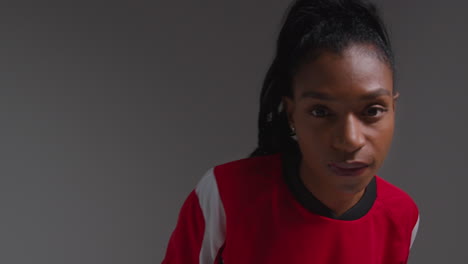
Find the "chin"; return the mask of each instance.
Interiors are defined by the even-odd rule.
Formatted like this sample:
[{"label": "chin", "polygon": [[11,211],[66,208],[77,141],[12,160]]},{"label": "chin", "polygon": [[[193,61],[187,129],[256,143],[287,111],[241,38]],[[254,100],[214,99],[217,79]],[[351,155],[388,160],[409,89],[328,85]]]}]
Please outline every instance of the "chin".
[{"label": "chin", "polygon": [[365,190],[365,189],[367,185],[359,184],[340,184],[339,186],[339,190],[344,193],[352,195],[359,193]]},{"label": "chin", "polygon": [[372,179],[374,175],[374,174],[367,175],[353,176],[338,176],[334,175],[335,178],[338,177],[338,179],[336,179],[336,184],[338,189],[344,193],[349,194],[356,194],[362,192],[367,186]]}]

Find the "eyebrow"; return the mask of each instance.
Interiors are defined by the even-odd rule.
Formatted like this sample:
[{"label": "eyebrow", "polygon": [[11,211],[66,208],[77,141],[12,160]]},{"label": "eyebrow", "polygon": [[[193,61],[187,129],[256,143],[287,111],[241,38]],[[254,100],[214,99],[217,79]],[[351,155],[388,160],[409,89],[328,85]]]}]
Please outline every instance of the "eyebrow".
[{"label": "eyebrow", "polygon": [[[300,98],[312,98],[322,100],[330,101],[337,100],[328,94],[314,91],[306,91],[302,93]],[[371,100],[381,96],[391,96],[392,94],[391,92],[386,89],[382,88],[373,91],[362,96],[361,96],[360,100],[364,101],[369,100]]]}]

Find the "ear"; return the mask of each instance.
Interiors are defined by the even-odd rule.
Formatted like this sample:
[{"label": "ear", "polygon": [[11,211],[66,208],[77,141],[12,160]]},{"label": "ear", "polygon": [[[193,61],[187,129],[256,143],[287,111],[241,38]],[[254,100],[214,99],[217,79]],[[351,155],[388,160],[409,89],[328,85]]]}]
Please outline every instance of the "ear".
[{"label": "ear", "polygon": [[289,124],[294,126],[294,122],[293,115],[295,106],[294,103],[293,99],[287,96],[283,96],[282,99],[282,101],[283,107],[286,112],[289,123]]},{"label": "ear", "polygon": [[393,108],[395,112],[395,110],[396,102],[399,97],[400,97],[400,93],[398,92],[396,92],[393,96],[393,100],[392,104],[393,102]]}]

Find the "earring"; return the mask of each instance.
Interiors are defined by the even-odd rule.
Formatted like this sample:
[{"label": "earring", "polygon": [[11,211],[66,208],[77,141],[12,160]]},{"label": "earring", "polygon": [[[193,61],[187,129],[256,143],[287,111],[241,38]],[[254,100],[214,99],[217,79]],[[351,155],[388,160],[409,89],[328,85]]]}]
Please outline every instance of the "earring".
[{"label": "earring", "polygon": [[290,126],[292,136],[293,135],[295,135],[296,134],[294,126]]},{"label": "earring", "polygon": [[291,125],[290,126],[291,132],[290,136],[295,140],[297,140],[295,127]]}]

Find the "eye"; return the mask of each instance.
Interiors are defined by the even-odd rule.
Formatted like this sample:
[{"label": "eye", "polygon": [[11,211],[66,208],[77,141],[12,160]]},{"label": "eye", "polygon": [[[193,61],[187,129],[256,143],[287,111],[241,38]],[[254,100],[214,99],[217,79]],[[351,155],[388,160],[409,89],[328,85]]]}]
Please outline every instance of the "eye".
[{"label": "eye", "polygon": [[374,106],[366,109],[365,114],[366,116],[371,117],[378,117],[384,113],[388,111],[388,109],[382,107],[378,107]]},{"label": "eye", "polygon": [[314,107],[308,112],[313,116],[318,118],[322,118],[330,115],[331,114],[329,110],[324,106],[320,105],[318,105]]}]

